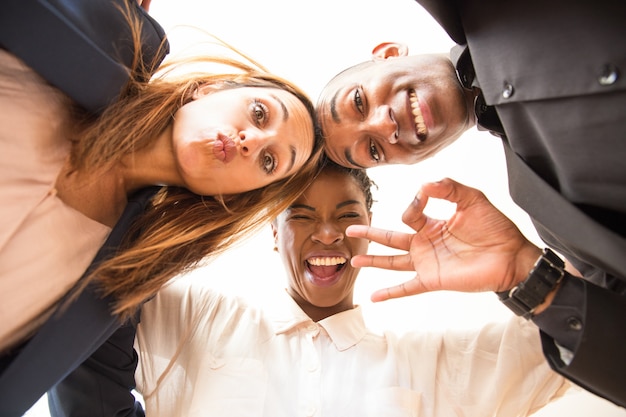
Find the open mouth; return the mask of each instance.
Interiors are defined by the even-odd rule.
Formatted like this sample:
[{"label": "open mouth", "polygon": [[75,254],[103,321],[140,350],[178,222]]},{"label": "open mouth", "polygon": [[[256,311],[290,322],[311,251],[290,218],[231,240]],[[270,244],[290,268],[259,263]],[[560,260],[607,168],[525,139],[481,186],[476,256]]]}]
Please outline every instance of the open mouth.
[{"label": "open mouth", "polygon": [[344,257],[313,257],[306,260],[307,268],[312,276],[312,282],[318,285],[325,286],[334,284],[339,278],[341,274],[340,273],[347,264],[347,259]]},{"label": "open mouth", "polygon": [[422,112],[419,105],[419,101],[417,95],[414,90],[409,90],[409,99],[411,111],[415,127],[416,134],[418,139],[422,141],[426,140],[428,134],[428,130],[426,126]]}]

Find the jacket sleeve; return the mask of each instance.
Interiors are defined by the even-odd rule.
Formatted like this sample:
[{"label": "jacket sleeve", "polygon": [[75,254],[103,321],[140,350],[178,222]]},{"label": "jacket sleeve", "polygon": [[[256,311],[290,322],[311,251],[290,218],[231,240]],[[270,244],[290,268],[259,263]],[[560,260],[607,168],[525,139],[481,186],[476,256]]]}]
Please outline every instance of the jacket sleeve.
[{"label": "jacket sleeve", "polygon": [[[584,388],[623,407],[626,407],[626,391],[624,387],[626,380],[626,357],[624,350],[626,339],[626,296],[593,284],[588,281],[570,277],[560,289],[551,306],[532,320],[540,327],[544,354],[552,369]],[[563,347],[570,351],[564,353]]]},{"label": "jacket sleeve", "polygon": [[56,417],[75,417],[82,416],[105,417],[141,417],[145,416],[141,403],[137,401],[132,392],[135,386],[134,374],[137,365],[138,357],[133,347],[136,329],[133,324],[127,323],[121,327],[89,358],[63,380],[48,392],[48,400],[51,416]]}]

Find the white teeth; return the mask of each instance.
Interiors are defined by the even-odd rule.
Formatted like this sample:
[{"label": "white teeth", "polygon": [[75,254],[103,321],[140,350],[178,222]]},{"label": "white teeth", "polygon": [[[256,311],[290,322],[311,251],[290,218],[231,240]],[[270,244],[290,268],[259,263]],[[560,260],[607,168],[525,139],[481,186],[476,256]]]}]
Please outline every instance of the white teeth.
[{"label": "white teeth", "polygon": [[313,266],[329,266],[338,265],[346,263],[346,258],[342,257],[318,257],[314,258],[311,258],[306,261]]},{"label": "white teeth", "polygon": [[411,106],[411,110],[414,117],[414,121],[418,135],[425,136],[428,132],[426,125],[425,125],[423,116],[421,112],[416,94],[414,91],[409,91],[409,98]]}]

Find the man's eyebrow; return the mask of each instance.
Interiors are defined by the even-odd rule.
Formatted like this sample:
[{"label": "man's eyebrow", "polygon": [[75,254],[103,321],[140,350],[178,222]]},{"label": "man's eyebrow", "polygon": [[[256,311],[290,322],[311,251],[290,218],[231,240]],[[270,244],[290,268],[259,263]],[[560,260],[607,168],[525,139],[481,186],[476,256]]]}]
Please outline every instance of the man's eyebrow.
[{"label": "man's eyebrow", "polygon": [[270,94],[279,104],[282,109],[283,113],[283,121],[287,121],[289,117],[289,112],[286,106],[282,100],[277,96],[273,94]]},{"label": "man's eyebrow", "polygon": [[339,124],[341,121],[337,112],[336,105],[337,99],[340,92],[339,88],[335,93],[331,99],[329,104],[330,108],[331,117],[335,123]]},{"label": "man's eyebrow", "polygon": [[349,148],[345,150],[345,156],[347,161],[354,166],[355,166],[361,169],[366,169],[367,167],[361,165],[356,162],[353,158],[351,152],[351,151]]}]

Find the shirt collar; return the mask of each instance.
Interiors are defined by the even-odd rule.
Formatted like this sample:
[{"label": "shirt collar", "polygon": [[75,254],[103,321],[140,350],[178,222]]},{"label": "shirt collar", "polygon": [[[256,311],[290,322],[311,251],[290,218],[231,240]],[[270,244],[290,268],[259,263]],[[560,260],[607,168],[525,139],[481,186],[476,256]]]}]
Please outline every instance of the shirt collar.
[{"label": "shirt collar", "polygon": [[357,306],[353,309],[342,312],[326,318],[316,323],[308,316],[304,312],[292,298],[285,291],[281,297],[277,300],[273,300],[272,304],[269,308],[269,313],[276,334],[285,334],[290,332],[301,326],[320,326],[325,330],[335,346],[339,351],[343,351],[359,343],[365,336],[367,332],[361,307]]},{"label": "shirt collar", "polygon": [[476,79],[473,63],[467,45],[455,45],[450,51],[450,58],[456,70],[457,76],[462,86],[467,89],[480,88]]},{"label": "shirt collar", "polygon": [[304,312],[285,290],[278,299],[272,299],[270,305],[266,306],[266,309],[273,324],[274,328],[276,334],[286,333],[301,324],[306,323],[314,323]]},{"label": "shirt collar", "polygon": [[324,328],[339,351],[344,351],[356,345],[365,337],[367,330],[363,317],[361,306],[356,306],[355,308],[348,310],[342,312],[326,318],[317,323]]},{"label": "shirt collar", "polygon": [[498,137],[505,137],[504,130],[497,112],[494,106],[487,105],[479,85],[470,53],[467,45],[455,45],[450,52],[450,58],[456,70],[457,76],[462,86],[466,89],[477,89],[480,91],[475,100],[474,105],[474,110],[477,122],[477,128],[480,130],[485,130]]}]

